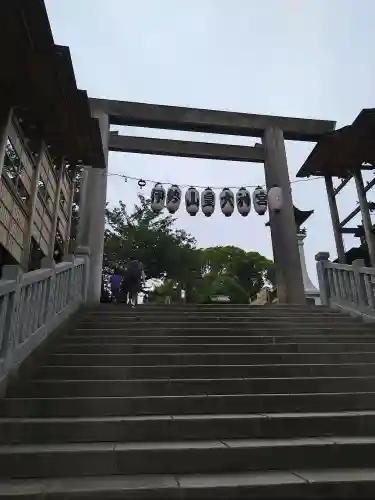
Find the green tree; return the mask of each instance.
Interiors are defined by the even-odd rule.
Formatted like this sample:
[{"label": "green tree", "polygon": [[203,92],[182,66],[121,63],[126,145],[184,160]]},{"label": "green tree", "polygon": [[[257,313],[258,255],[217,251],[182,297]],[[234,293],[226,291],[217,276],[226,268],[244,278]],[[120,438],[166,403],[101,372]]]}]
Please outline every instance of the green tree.
[{"label": "green tree", "polygon": [[202,263],[203,273],[209,273],[219,276],[226,276],[234,278],[241,287],[247,293],[248,297],[253,298],[262,288],[266,284],[272,286],[273,268],[273,263],[269,260],[257,252],[247,252],[235,246],[217,246],[202,250]]},{"label": "green tree", "polygon": [[144,263],[146,278],[162,281],[149,295],[150,301],[164,301],[167,295],[176,301],[181,297],[181,289],[185,290],[186,301],[196,303],[209,302],[214,295],[225,295],[230,297],[232,302],[245,303],[256,295],[264,285],[268,283],[272,274],[272,262],[256,252],[247,252],[235,246],[220,246],[203,249],[195,248],[195,239],[183,230],[174,228],[175,219],[171,215],[153,212],[150,205],[150,200],[139,195],[139,202],[130,213],[121,201],[118,207],[106,210],[107,228],[105,232],[105,240],[103,266],[103,273],[105,277],[117,268],[123,268],[130,255],[134,255]]},{"label": "green tree", "polygon": [[129,214],[126,205],[120,201],[119,207],[106,210],[107,229],[105,233],[104,260],[104,269],[108,271],[119,267],[123,267],[131,254],[135,256],[144,263],[146,276],[149,279],[174,279],[180,282],[186,273],[186,264],[193,263],[193,254],[195,246],[195,239],[183,230],[174,229],[174,217],[160,213],[156,213],[152,211],[149,200],[139,194],[139,204],[135,205],[133,212]]}]

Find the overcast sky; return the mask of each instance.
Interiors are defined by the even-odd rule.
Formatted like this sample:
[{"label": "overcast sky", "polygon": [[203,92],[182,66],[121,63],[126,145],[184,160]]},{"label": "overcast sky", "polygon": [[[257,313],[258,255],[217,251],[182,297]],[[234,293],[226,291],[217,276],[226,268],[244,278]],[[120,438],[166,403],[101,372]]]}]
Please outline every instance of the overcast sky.
[{"label": "overcast sky", "polygon": [[[363,108],[375,106],[375,61],[373,54],[375,43],[375,0],[46,0],[49,15],[56,43],[70,46],[78,86],[94,97],[255,113],[336,120],[338,127],[351,123]],[[110,153],[109,171],[143,178],[197,186],[215,186],[219,187],[264,184],[263,165],[194,159],[185,159],[118,153]],[[196,238],[199,246],[234,245],[273,257],[269,230],[263,226],[269,217],[259,217],[253,211],[246,219],[235,213],[230,219],[224,217],[219,210],[209,220],[202,215],[190,218],[183,205],[178,212],[177,225],[191,232]],[[316,209],[307,224],[306,257],[311,278],[316,283],[314,255],[324,249],[336,255],[324,184],[321,179],[293,184],[293,201],[299,209]],[[252,145],[256,139],[141,129],[123,128],[120,132],[136,135]],[[109,176],[107,199],[112,206],[122,200],[130,206],[137,201],[138,183]],[[287,149],[290,177],[293,182],[297,172],[314,145],[288,142]],[[339,196],[339,211],[343,219],[356,205],[355,187],[350,184]],[[345,243],[348,249],[359,241],[347,236]],[[149,194],[153,184],[148,183],[143,192]],[[358,217],[352,225],[361,223]]]}]

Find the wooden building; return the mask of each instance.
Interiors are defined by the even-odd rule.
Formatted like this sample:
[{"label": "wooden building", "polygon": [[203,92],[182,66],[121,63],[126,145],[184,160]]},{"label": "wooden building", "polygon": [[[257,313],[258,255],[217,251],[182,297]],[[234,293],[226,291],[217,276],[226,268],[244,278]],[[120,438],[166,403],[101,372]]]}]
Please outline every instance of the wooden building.
[{"label": "wooden building", "polygon": [[39,267],[42,257],[58,260],[69,251],[72,207],[74,202],[75,180],[81,166],[88,165],[98,168],[104,168],[105,164],[98,121],[92,118],[87,93],[77,88],[69,47],[55,45],[43,0],[13,0],[3,4],[0,19],[0,26],[3,40],[7,40],[7,47],[2,46],[1,53],[4,71],[0,73],[0,265],[19,264],[24,271]]},{"label": "wooden building", "polygon": [[[326,134],[316,145],[297,174],[297,177],[324,176],[337,252],[337,262],[350,264],[357,259],[364,259],[367,265],[375,267],[375,234],[373,225],[371,220],[370,211],[375,208],[374,204],[367,200],[367,194],[375,184],[375,178],[365,185],[362,176],[362,171],[373,171],[375,167],[375,108],[362,110],[352,124]],[[346,218],[340,219],[336,199],[340,192],[353,178],[355,182],[358,199],[358,204]],[[351,234],[360,239],[360,246],[345,250],[342,234]],[[360,212],[362,219],[362,225],[355,227],[347,227],[348,223]],[[338,179],[339,183],[334,186],[334,178]],[[352,200],[354,205],[357,200]]]}]

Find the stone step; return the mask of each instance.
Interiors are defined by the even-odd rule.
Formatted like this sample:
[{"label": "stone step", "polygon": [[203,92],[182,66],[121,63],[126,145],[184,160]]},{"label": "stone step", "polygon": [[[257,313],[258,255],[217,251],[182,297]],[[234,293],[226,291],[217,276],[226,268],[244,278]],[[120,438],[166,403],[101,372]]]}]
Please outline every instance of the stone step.
[{"label": "stone step", "polygon": [[291,327],[295,329],[314,328],[334,328],[338,329],[351,327],[360,331],[369,331],[375,333],[375,331],[369,323],[356,322],[355,320],[337,319],[333,321],[318,317],[312,320],[303,319],[293,320],[283,320],[281,319],[273,320],[269,318],[259,319],[242,319],[234,321],[226,321],[219,318],[207,321],[171,321],[167,320],[163,321],[155,320],[144,321],[134,320],[130,321],[118,320],[112,320],[108,321],[102,320],[80,322],[77,326],[77,330],[116,329],[129,329],[134,330],[143,329],[148,329],[152,332],[156,327],[158,330],[180,328],[203,329],[207,328],[211,329],[217,327],[221,328],[244,329],[256,330],[271,329],[277,327],[281,329],[287,329]]},{"label": "stone step", "polygon": [[129,312],[135,312],[144,314],[148,312],[161,311],[173,312],[174,311],[184,311],[188,312],[195,311],[211,311],[220,310],[225,312],[242,310],[249,311],[290,311],[291,313],[301,311],[320,313],[326,311],[336,311],[327,306],[315,306],[295,304],[249,305],[251,304],[225,304],[221,303],[213,304],[174,304],[170,305],[158,304],[139,304],[137,308],[132,308],[123,304],[103,304],[88,312],[88,314],[111,314],[115,311],[126,313]]},{"label": "stone step", "polygon": [[219,500],[238,500],[239,498],[254,499],[266,498],[270,500],[284,498],[297,499],[301,498],[327,500],[348,498],[371,499],[375,488],[375,469],[321,469],[305,470],[298,468],[294,471],[260,471],[212,474],[188,474],[180,475],[164,474],[142,475],[126,475],[49,479],[31,479],[0,482],[0,499],[7,500],[14,499],[37,500],[41,498],[48,500],[65,500],[69,498],[80,500],[116,500],[123,498],[130,500],[200,500],[204,498]]},{"label": "stone step", "polygon": [[206,323],[216,323],[221,322],[230,323],[234,322],[257,323],[263,324],[265,322],[274,323],[272,322],[302,323],[318,323],[327,322],[335,324],[339,324],[343,323],[350,324],[365,324],[359,318],[349,317],[339,314],[335,315],[331,314],[308,315],[280,315],[276,316],[272,315],[234,315],[230,316],[226,315],[204,315],[201,314],[197,315],[159,315],[155,317],[152,315],[122,315],[108,317],[95,315],[83,318],[77,325],[108,324],[115,324],[122,323],[127,325],[135,323],[155,324],[155,322],[163,324],[168,323],[187,324],[199,322]]},{"label": "stone step", "polygon": [[147,330],[154,331],[180,329],[187,330],[221,330],[225,329],[236,330],[280,330],[292,328],[293,330],[316,329],[330,330],[331,329],[343,330],[350,329],[375,333],[374,326],[370,323],[364,323],[353,320],[342,318],[330,322],[323,318],[319,317],[313,320],[307,319],[297,320],[288,318],[275,320],[268,318],[259,321],[259,318],[242,321],[229,321],[225,322],[220,319],[213,321],[162,321],[150,319],[150,321],[125,321],[121,320],[93,321],[84,321],[77,325],[76,331],[87,330],[102,330],[100,329],[112,330],[117,329],[122,330],[126,329],[131,330]]},{"label": "stone step", "polygon": [[163,327],[153,323],[154,327],[146,327],[141,325],[135,326],[94,326],[86,328],[81,327],[76,329],[65,336],[65,339],[75,335],[81,336],[122,335],[128,335],[133,336],[138,335],[155,336],[166,335],[179,336],[200,335],[204,336],[237,335],[254,335],[261,336],[282,335],[329,334],[375,335],[375,331],[366,324],[358,324],[358,326],[347,324],[340,326],[314,325],[285,325],[282,327],[275,323],[261,327],[257,327],[253,325],[241,324],[234,325],[230,324],[226,326],[222,324],[220,326],[196,327],[191,325],[178,327],[167,326]]},{"label": "stone step", "polygon": [[116,381],[110,380],[35,380],[20,387],[11,394],[12,397],[35,397],[39,398],[60,397],[110,397],[143,396],[173,396],[215,394],[273,394],[326,393],[375,391],[375,376],[370,377],[305,377],[283,378],[271,378],[195,379],[160,380],[155,379],[147,380],[120,380]]},{"label": "stone step", "polygon": [[262,470],[283,470],[345,468],[358,468],[368,466],[370,457],[375,455],[375,437],[331,436],[332,437],[308,438],[195,440],[175,442],[82,443],[0,446],[0,477],[8,479],[21,478],[75,477],[93,475],[178,474],[215,474],[233,472],[244,472]]},{"label": "stone step", "polygon": [[165,415],[121,417],[71,418],[1,418],[0,423],[0,444],[44,444],[78,442],[97,442],[160,441],[169,442],[196,439],[213,439],[284,438],[317,437],[337,435],[344,436],[375,436],[375,411],[359,411],[355,412],[251,414]]},{"label": "stone step", "polygon": [[319,376],[368,376],[375,375],[375,363],[363,363],[327,364],[284,364],[258,365],[179,365],[139,366],[68,366],[45,365],[36,370],[36,376],[41,379],[86,380],[118,380],[141,379],[183,379],[226,378],[288,377]]},{"label": "stone step", "polygon": [[104,332],[101,334],[83,335],[76,333],[71,333],[62,337],[60,344],[100,344],[109,345],[114,344],[131,345],[157,344],[161,345],[168,344],[224,344],[228,345],[243,344],[272,344],[295,343],[299,344],[310,343],[351,343],[355,344],[364,343],[375,343],[375,334],[362,333],[356,334],[310,334],[306,333],[285,335],[281,334],[265,335],[233,335],[229,334],[225,335],[221,334],[216,336],[212,335],[188,335],[184,336],[180,335],[150,335],[108,334]]},{"label": "stone step", "polygon": [[368,392],[354,393],[346,392],[341,393],[282,394],[252,394],[230,395],[226,394],[216,395],[126,397],[36,398],[4,398],[1,403],[1,413],[3,417],[90,417],[144,415],[210,414],[250,413],[305,412],[319,411],[326,412],[338,411],[375,410],[375,392]]},{"label": "stone step", "polygon": [[100,365],[133,367],[131,366],[186,365],[231,365],[298,364],[314,364],[318,363],[327,364],[362,363],[368,363],[375,362],[375,352],[364,352],[298,353],[274,353],[270,352],[264,353],[226,353],[182,353],[176,354],[172,353],[120,354],[53,354],[48,357],[48,365],[67,366],[95,366]]},{"label": "stone step", "polygon": [[347,352],[375,352],[375,342],[367,343],[314,343],[244,344],[152,344],[113,344],[77,343],[61,344],[55,348],[54,353],[77,354],[166,354],[197,353],[222,353],[220,352],[233,353],[239,352],[246,353],[285,353],[309,353],[320,352],[324,353]]}]

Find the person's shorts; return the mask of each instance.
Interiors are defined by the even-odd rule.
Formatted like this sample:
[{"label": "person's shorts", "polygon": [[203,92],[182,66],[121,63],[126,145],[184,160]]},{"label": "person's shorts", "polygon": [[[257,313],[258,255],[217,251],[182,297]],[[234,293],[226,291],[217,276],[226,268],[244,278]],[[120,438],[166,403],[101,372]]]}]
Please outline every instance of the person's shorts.
[{"label": "person's shorts", "polygon": [[128,289],[131,293],[138,293],[141,289],[141,279],[137,277],[132,277],[127,281],[127,285]]}]

